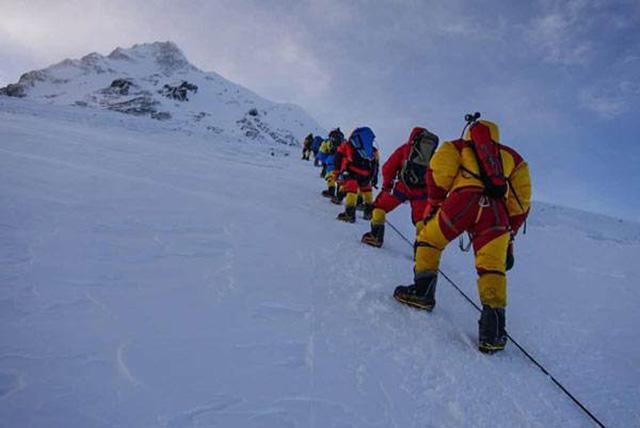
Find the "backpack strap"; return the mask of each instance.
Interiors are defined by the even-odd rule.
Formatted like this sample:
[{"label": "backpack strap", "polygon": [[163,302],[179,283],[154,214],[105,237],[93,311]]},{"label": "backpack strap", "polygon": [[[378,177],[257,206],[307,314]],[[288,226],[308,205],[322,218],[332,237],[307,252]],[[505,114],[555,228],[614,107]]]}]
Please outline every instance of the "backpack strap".
[{"label": "backpack strap", "polygon": [[[499,198],[496,196],[491,196],[491,190],[495,186],[486,172],[484,168],[483,164],[473,141],[466,141],[467,145],[472,151],[478,165],[480,175],[474,173],[463,167],[461,168],[474,177],[478,179],[483,183],[485,189],[485,194],[496,199],[504,199],[503,197]],[[501,171],[501,177],[505,179],[505,187],[508,179],[504,176],[504,172],[501,159],[497,159],[500,161]],[[502,191],[506,196],[506,188]],[[500,152],[498,148],[498,157],[500,156]]]}]

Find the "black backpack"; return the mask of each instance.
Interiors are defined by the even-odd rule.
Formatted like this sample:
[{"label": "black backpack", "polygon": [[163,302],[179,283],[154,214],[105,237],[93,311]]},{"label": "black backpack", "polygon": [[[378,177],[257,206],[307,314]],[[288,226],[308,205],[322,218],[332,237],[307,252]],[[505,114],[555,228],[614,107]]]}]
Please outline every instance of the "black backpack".
[{"label": "black backpack", "polygon": [[425,129],[414,138],[412,147],[409,155],[400,172],[400,177],[401,181],[411,188],[418,188],[426,186],[425,177],[431,158],[437,147],[439,142],[438,136]]},{"label": "black backpack", "polygon": [[342,143],[344,139],[344,135],[341,130],[339,128],[332,130],[329,134],[329,153],[331,154],[335,154],[337,149]]}]

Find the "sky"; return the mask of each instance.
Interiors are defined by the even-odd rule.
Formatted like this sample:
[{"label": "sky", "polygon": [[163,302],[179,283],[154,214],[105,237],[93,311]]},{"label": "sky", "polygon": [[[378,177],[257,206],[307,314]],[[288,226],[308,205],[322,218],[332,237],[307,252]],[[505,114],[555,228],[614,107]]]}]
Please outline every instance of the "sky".
[{"label": "sky", "polygon": [[412,126],[425,126],[447,140],[459,137],[466,112],[478,111],[501,126],[502,142],[516,148],[530,163],[536,199],[640,221],[640,21],[640,1],[633,0],[433,1],[390,0],[386,1],[303,1],[57,0],[0,0],[0,86],[17,80],[23,72],[44,67],[68,57],[77,58],[94,51],[106,54],[118,46],[127,47],[136,43],[171,40],[178,44],[192,63],[205,71],[214,71],[270,99],[301,105],[327,129],[338,126],[345,130],[367,125],[375,131],[383,158],[407,138]]}]

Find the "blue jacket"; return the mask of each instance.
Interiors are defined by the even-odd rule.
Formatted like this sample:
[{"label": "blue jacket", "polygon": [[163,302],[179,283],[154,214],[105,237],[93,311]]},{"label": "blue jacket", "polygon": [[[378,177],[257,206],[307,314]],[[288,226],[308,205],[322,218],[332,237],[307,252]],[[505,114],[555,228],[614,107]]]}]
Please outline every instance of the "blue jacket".
[{"label": "blue jacket", "polygon": [[317,154],[320,148],[320,147],[324,140],[322,137],[318,136],[316,136],[313,141],[312,144],[311,148],[313,152]]}]

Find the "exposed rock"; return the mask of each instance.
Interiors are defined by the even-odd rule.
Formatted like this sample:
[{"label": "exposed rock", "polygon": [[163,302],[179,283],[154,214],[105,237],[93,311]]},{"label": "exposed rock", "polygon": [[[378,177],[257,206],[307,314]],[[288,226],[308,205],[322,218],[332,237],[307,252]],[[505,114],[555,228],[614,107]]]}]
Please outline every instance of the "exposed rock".
[{"label": "exposed rock", "polygon": [[141,96],[126,101],[110,104],[107,109],[128,114],[143,116],[144,115],[152,115],[157,113],[156,106],[160,103],[147,96]]},{"label": "exposed rock", "polygon": [[190,66],[188,61],[180,49],[173,42],[157,42],[152,44],[155,49],[155,56],[157,64],[160,65],[165,73],[174,71],[178,69]]},{"label": "exposed rock", "polygon": [[26,93],[24,85],[17,83],[19,84],[10,84],[5,87],[0,88],[0,95],[12,97],[17,97],[21,98],[26,96]]},{"label": "exposed rock", "polygon": [[168,112],[158,112],[156,113],[151,113],[151,118],[162,121],[171,119],[172,115]]},{"label": "exposed rock", "polygon": [[19,84],[27,86],[34,86],[38,82],[45,82],[49,76],[49,73],[45,70],[34,70],[36,71],[31,71],[22,75],[18,81]]},{"label": "exposed rock", "polygon": [[289,130],[281,129],[271,129],[269,125],[261,120],[258,116],[256,109],[251,109],[244,117],[236,122],[240,127],[240,129],[246,137],[256,140],[263,141],[267,140],[267,136],[276,143],[292,146],[299,145],[294,135]]},{"label": "exposed rock", "polygon": [[195,122],[199,122],[203,120],[205,118],[209,116],[211,116],[211,114],[206,112],[200,112],[197,114],[193,115],[193,119]]},{"label": "exposed rock", "polygon": [[80,61],[84,64],[89,65],[93,65],[97,64],[102,61],[103,61],[104,57],[101,55],[95,52],[93,52],[81,58]]},{"label": "exposed rock", "polygon": [[125,53],[123,48],[119,47],[115,49],[108,55],[109,60],[110,59],[116,60],[131,61],[131,57],[129,56]]},{"label": "exposed rock", "polygon": [[44,82],[50,77],[46,70],[37,70],[22,74],[18,82],[14,84],[10,84],[3,88],[0,88],[0,95],[3,95],[13,97],[23,97],[27,96],[28,88],[34,87],[37,82]]},{"label": "exposed rock", "polygon": [[217,134],[220,134],[224,132],[224,129],[211,125],[210,125],[206,127],[207,130],[213,132]]},{"label": "exposed rock", "polygon": [[188,101],[188,93],[190,92],[197,93],[198,86],[190,83],[186,81],[182,81],[179,85],[173,85],[165,84],[162,90],[158,91],[163,95],[168,98],[175,99],[179,101]]},{"label": "exposed rock", "polygon": [[251,119],[244,117],[246,118],[241,119],[236,122],[240,127],[240,128],[243,133],[247,138],[256,139],[264,139],[255,123]]},{"label": "exposed rock", "polygon": [[116,79],[111,83],[110,87],[103,90],[106,94],[106,92],[114,94],[123,95],[128,95],[129,91],[133,84],[129,79],[119,78],[121,79]]}]

